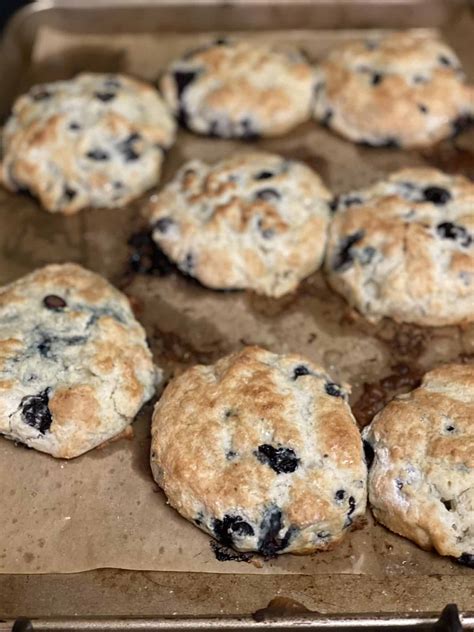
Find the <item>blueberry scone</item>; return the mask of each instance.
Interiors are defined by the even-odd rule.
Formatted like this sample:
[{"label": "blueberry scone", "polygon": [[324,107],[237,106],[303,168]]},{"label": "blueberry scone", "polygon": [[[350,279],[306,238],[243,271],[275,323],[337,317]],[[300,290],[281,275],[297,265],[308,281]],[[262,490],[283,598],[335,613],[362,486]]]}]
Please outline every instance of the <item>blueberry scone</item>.
[{"label": "blueberry scone", "polygon": [[158,182],[165,149],[173,143],[175,132],[174,118],[156,90],[145,83],[123,76],[84,73],[71,80],[37,85],[15,102],[12,113],[3,131],[2,142],[3,161],[0,167],[0,179],[7,188],[13,191],[27,190],[39,199],[47,211],[72,214],[85,207],[117,207],[127,203]]},{"label": "blueberry scone", "polygon": [[0,435],[60,458],[73,458],[118,435],[128,427],[143,404],[152,397],[159,372],[155,369],[142,326],[135,320],[126,297],[100,276],[74,264],[48,265],[0,289]]},{"label": "blueberry scone", "polygon": [[151,464],[154,478],[164,491],[171,505],[183,516],[225,545],[241,551],[256,551],[266,556],[289,552],[308,553],[333,548],[364,514],[366,505],[366,471],[361,438],[347,401],[347,387],[333,382],[323,369],[299,355],[278,355],[257,347],[248,347],[209,366],[195,366],[170,382],[154,410],[152,426]]},{"label": "blueberry scone", "polygon": [[451,325],[474,320],[474,183],[461,176],[452,176],[433,169],[413,168],[399,171],[367,189],[341,196],[330,229],[325,265],[330,284],[371,321],[375,322],[387,315],[399,322],[407,322],[431,326]]},{"label": "blueberry scone", "polygon": [[474,114],[474,87],[466,84],[460,63],[454,52],[444,43],[435,38],[410,32],[398,32],[379,37],[374,37],[364,41],[350,42],[331,52],[318,68],[314,104],[314,114],[316,118],[350,140],[376,146],[396,146],[409,147],[429,145],[456,133],[466,125]]},{"label": "blueberry scone", "polygon": [[160,87],[165,99],[176,114],[182,125],[197,133],[228,138],[233,137],[251,138],[283,134],[310,117],[310,108],[314,83],[312,69],[300,52],[279,50],[257,42],[233,41],[223,39],[190,52],[180,59],[173,62],[162,77]]},{"label": "blueberry scone", "polygon": [[148,212],[153,230],[153,239],[181,270],[199,280],[203,285],[217,289],[252,289],[259,293],[277,297],[295,289],[300,281],[319,267],[322,261],[330,212],[329,206],[331,195],[317,174],[303,164],[285,159],[273,154],[253,152],[239,154],[211,166],[197,160],[185,164],[171,183],[150,200]]},{"label": "blueberry scone", "polygon": [[367,450],[373,460],[369,473],[369,500],[375,517],[389,529],[412,540],[425,550],[434,549],[441,555],[456,557],[458,561],[474,568],[474,365],[445,365],[426,374],[420,387],[408,394],[397,397],[384,408],[364,431]]}]

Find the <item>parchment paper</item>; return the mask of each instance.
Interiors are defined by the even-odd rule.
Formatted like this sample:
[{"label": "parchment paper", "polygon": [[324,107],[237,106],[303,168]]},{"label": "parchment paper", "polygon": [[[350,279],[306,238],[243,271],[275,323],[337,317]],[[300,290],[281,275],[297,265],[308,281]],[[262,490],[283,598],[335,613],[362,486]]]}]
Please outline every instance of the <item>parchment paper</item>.
[{"label": "parchment paper", "polygon": [[[364,423],[367,397],[375,400],[381,377],[397,375],[401,362],[414,376],[440,363],[474,356],[474,327],[426,329],[395,325],[390,320],[373,327],[348,309],[343,301],[328,289],[319,272],[306,280],[296,294],[274,300],[243,292],[211,292],[173,271],[166,276],[130,274],[128,238],[144,226],[139,202],[117,211],[87,211],[68,218],[46,214],[29,198],[0,190],[0,284],[6,283],[45,263],[74,260],[106,276],[128,294],[138,317],[145,326],[156,361],[168,377],[197,362],[209,363],[244,344],[257,343],[277,352],[298,351],[325,365],[333,376],[353,384],[352,400]],[[368,512],[365,528],[352,533],[336,551],[303,557],[285,555],[266,562],[257,556],[250,563],[218,562],[210,546],[210,538],[175,514],[155,485],[148,466],[149,430],[152,404],[145,406],[134,425],[134,439],[123,439],[67,463],[0,439],[0,573],[61,573],[104,567],[150,570],[194,571],[228,573],[368,574],[372,576],[444,574],[461,575],[473,572],[427,552],[375,525]],[[468,172],[473,162],[466,159],[473,134],[426,154],[388,149],[373,150],[352,145],[310,122],[285,137],[250,145],[306,161],[321,174],[336,194],[366,184],[401,166],[433,164]],[[198,41],[190,36],[84,36],[64,34],[45,29],[39,34],[30,75],[23,78],[25,84],[40,80],[67,77],[81,70],[118,70],[153,79],[167,60]],[[201,138],[180,131],[178,142],[168,155],[163,180],[168,180],[183,161],[195,157],[215,161],[242,147],[242,143]],[[295,41],[315,57],[336,41],[334,34],[294,33],[278,35],[279,41]],[[395,379],[394,393],[403,383]]]}]

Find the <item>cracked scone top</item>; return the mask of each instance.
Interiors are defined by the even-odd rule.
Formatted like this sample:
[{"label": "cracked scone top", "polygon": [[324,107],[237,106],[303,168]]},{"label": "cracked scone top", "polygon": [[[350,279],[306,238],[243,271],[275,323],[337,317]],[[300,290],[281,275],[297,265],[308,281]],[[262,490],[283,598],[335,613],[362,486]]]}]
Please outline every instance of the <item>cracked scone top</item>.
[{"label": "cracked scone top", "polygon": [[310,117],[310,105],[313,89],[313,70],[299,52],[278,50],[259,42],[233,41],[224,39],[190,52],[170,65],[160,82],[161,91],[182,124],[197,133],[214,136],[251,138],[261,136],[272,136],[285,133]]},{"label": "cracked scone top", "polygon": [[454,52],[444,43],[435,38],[423,36],[412,32],[397,32],[382,37],[347,43],[331,52],[318,68],[316,74],[315,98],[313,110],[316,118],[350,140],[377,146],[401,146],[406,147],[430,145],[459,131],[474,114],[474,87],[466,84],[460,63]]},{"label": "cracked scone top", "polygon": [[348,404],[346,388],[333,382],[323,369],[299,355],[278,355],[257,347],[248,347],[209,366],[195,366],[170,382],[154,410],[152,426],[151,464],[154,477],[166,494],[171,505],[185,517],[224,544],[241,551],[257,551],[266,556],[288,552],[305,553],[333,548],[364,514],[366,505],[366,469],[360,435]]},{"label": "cracked scone top", "polygon": [[442,326],[472,321],[474,316],[474,183],[461,176],[452,176],[433,169],[413,168],[402,170],[364,190],[341,196],[330,228],[325,266],[330,284],[371,321],[377,321],[385,315],[399,321],[431,326]]},{"label": "cracked scone top", "polygon": [[196,159],[184,165],[169,184],[157,195],[151,198],[148,210],[155,243],[186,273],[198,279],[202,284],[215,289],[252,289],[259,293],[277,297],[294,290],[302,279],[320,267],[325,247],[331,195],[317,174],[304,164],[288,160],[276,155],[260,152],[245,152],[210,166]]},{"label": "cracked scone top", "polygon": [[362,434],[373,450],[373,461],[369,471],[369,500],[375,517],[389,529],[412,540],[425,549],[434,548],[439,554],[458,558],[461,563],[474,567],[474,365],[445,365],[426,374],[420,387],[408,394],[397,397],[380,412]]},{"label": "cracked scone top", "polygon": [[3,131],[2,140],[3,162],[0,167],[0,175],[4,185],[12,191],[27,190],[38,199],[47,211],[72,214],[86,207],[116,207],[126,204],[159,181],[164,149],[172,145],[175,133],[175,121],[157,91],[149,85],[122,75],[83,73],[70,80],[37,85],[15,102],[12,113]]},{"label": "cracked scone top", "polygon": [[100,276],[74,264],[48,265],[0,289],[0,435],[60,458],[73,458],[120,434],[132,421],[144,402],[152,397],[158,375],[146,342],[144,330],[134,317],[126,297]]}]

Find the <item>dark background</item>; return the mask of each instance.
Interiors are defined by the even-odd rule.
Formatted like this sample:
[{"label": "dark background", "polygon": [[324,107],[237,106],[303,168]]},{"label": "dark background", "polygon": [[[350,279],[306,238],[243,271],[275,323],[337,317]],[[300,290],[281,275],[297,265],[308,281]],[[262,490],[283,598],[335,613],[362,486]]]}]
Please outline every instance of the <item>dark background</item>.
[{"label": "dark background", "polygon": [[17,9],[29,3],[32,0],[0,0],[0,30],[2,30],[8,19]]}]

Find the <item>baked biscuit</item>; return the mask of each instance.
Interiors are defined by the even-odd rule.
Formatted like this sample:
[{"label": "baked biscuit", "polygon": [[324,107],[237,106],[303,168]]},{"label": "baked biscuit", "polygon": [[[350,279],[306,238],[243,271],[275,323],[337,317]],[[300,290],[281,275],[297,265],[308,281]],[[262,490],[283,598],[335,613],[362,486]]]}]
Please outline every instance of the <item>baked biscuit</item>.
[{"label": "baked biscuit", "polygon": [[310,117],[310,108],[313,90],[313,71],[300,52],[277,50],[261,43],[229,40],[223,39],[193,51],[171,64],[160,81],[160,87],[165,99],[176,114],[182,125],[197,133],[228,138],[233,137],[251,138],[283,134]]},{"label": "baked biscuit", "polygon": [[466,85],[460,63],[454,52],[444,43],[435,38],[409,31],[395,33],[362,41],[350,42],[331,52],[318,69],[314,105],[314,114],[316,118],[350,140],[376,146],[397,146],[410,147],[430,145],[461,130],[472,118],[474,111],[474,87]]},{"label": "baked biscuit", "polygon": [[74,264],[46,266],[0,289],[0,434],[55,457],[73,458],[120,434],[130,424],[143,403],[152,397],[158,375],[154,367],[143,329],[134,317],[126,297],[98,275]]},{"label": "baked biscuit", "polygon": [[0,177],[6,187],[12,191],[27,190],[39,199],[47,211],[72,214],[85,207],[116,207],[126,204],[159,181],[164,149],[173,143],[175,132],[175,121],[155,89],[145,83],[120,75],[91,74],[87,73],[70,80],[38,85],[17,100],[13,107],[13,111],[2,133],[3,161],[0,167]]},{"label": "baked biscuit", "polygon": [[474,183],[461,176],[452,176],[433,169],[413,168],[399,171],[367,189],[341,196],[330,229],[325,265],[330,284],[371,321],[375,322],[387,315],[399,322],[407,322],[431,326],[450,325],[474,320]]},{"label": "baked biscuit", "polygon": [[462,563],[474,567],[474,365],[445,365],[426,374],[420,387],[408,394],[397,397],[384,408],[364,431],[363,436],[373,461],[369,471],[369,500],[375,517],[389,529],[412,540],[424,549],[434,548],[439,554],[456,558]]},{"label": "baked biscuit", "polygon": [[307,166],[272,154],[252,152],[239,154],[211,166],[197,160],[185,164],[171,183],[151,199],[148,211],[153,229],[153,238],[160,247],[181,269],[208,287],[218,289],[235,289],[250,288],[259,293],[277,297],[295,289],[300,281],[321,266],[325,246],[331,196],[319,177]]},{"label": "baked biscuit", "polygon": [[170,382],[154,410],[152,426],[151,464],[154,478],[164,491],[170,503],[179,513],[224,544],[240,551],[257,551],[266,556],[288,552],[309,553],[333,548],[364,514],[366,505],[366,471],[361,438],[347,401],[347,387],[334,383],[323,369],[299,355],[278,355],[257,347],[248,347],[209,366],[195,366]]}]

